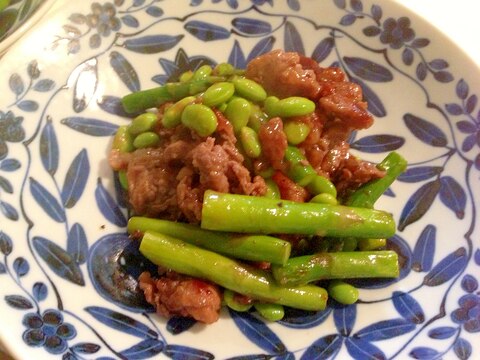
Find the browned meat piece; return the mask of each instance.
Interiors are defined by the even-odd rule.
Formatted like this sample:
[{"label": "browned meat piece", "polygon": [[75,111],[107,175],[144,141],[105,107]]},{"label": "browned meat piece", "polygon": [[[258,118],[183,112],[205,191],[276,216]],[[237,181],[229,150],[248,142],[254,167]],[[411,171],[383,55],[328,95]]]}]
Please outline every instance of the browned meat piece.
[{"label": "browned meat piece", "polygon": [[281,169],[284,155],[288,144],[286,136],[283,130],[283,123],[281,119],[277,117],[278,118],[273,118],[261,126],[258,134],[262,147],[263,156],[268,160],[274,169]]},{"label": "browned meat piece", "polygon": [[317,98],[321,88],[320,84],[316,80],[315,72],[313,70],[304,68],[301,63],[301,58],[299,54],[292,52],[284,52],[280,50],[275,50],[258,57],[250,62],[247,66],[246,73],[247,77],[259,83],[264,87],[268,94],[283,98],[291,96],[301,96],[313,99]]},{"label": "browned meat piece", "polygon": [[279,189],[280,193],[282,199],[287,200],[299,202],[305,202],[309,195],[307,191],[304,188],[297,184],[281,172],[277,170],[272,177],[272,179],[277,185]]},{"label": "browned meat piece", "polygon": [[167,272],[166,275],[158,278],[153,278],[149,272],[143,272],[139,278],[139,284],[140,288],[144,293],[146,301],[154,306],[158,314],[168,318],[175,315],[187,317],[192,317],[198,321],[205,323],[210,324],[218,320],[221,303],[221,293],[219,288],[214,284],[198,279],[185,276],[172,272]]}]

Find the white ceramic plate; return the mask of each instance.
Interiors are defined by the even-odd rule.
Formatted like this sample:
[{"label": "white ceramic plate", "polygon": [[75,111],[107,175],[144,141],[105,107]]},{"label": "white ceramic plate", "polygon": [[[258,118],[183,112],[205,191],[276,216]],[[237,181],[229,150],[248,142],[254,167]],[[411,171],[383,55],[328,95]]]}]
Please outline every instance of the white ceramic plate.
[{"label": "white ceramic plate", "polygon": [[[480,74],[471,61],[426,22],[394,3],[364,1],[230,0],[186,0],[176,1],[116,0],[112,2],[71,2],[41,22],[0,60],[0,227],[0,338],[14,356],[23,359],[139,359],[153,357],[183,359],[306,359],[335,357],[340,359],[443,358],[480,358],[478,335],[480,328],[480,242],[478,216],[480,193]],[[392,212],[398,224],[398,234],[389,240],[389,247],[399,251],[402,273],[397,281],[360,283],[360,303],[345,307],[332,305],[320,313],[289,311],[281,323],[266,323],[249,313],[222,313],[221,320],[209,327],[176,318],[168,322],[153,315],[134,289],[135,278],[145,265],[125,236],[126,212],[106,160],[112,135],[118,126],[129,122],[119,106],[118,98],[134,90],[150,88],[200,64],[229,61],[242,68],[247,60],[275,47],[311,55],[324,65],[338,64],[361,86],[377,121],[373,127],[356,135],[351,146],[363,158],[379,162],[389,151],[396,150],[409,159],[409,168],[378,203],[378,207]],[[131,288],[116,286],[120,280]]]}]

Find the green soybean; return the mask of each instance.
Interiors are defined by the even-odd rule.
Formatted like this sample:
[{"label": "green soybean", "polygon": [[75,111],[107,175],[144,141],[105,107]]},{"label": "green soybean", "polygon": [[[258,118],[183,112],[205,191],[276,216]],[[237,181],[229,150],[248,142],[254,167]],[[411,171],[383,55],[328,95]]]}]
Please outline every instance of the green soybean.
[{"label": "green soybean", "polygon": [[153,132],[144,132],[136,137],[133,142],[134,147],[138,149],[152,147],[156,146],[160,141],[159,135]]},{"label": "green soybean", "polygon": [[267,320],[272,321],[277,321],[282,320],[285,314],[283,306],[279,304],[267,303],[255,303],[254,306],[255,310],[264,318]]},{"label": "green soybean", "polygon": [[316,203],[320,203],[333,205],[337,205],[338,203],[337,199],[332,195],[327,193],[322,193],[313,197],[310,201],[311,202]]},{"label": "green soybean", "polygon": [[305,186],[311,182],[317,174],[313,167],[309,164],[305,157],[297,147],[291,145],[286,148],[284,157],[287,162],[288,166],[288,171],[287,173],[288,177],[301,186]]},{"label": "green soybean", "polygon": [[351,285],[340,280],[332,280],[329,284],[327,289],[329,296],[336,300],[338,302],[342,304],[349,305],[355,303],[358,299],[359,294],[358,289]]},{"label": "green soybean", "polygon": [[157,115],[153,113],[148,112],[140,115],[135,118],[131,123],[128,128],[129,131],[131,135],[136,136],[144,132],[149,131],[153,128],[157,121]]},{"label": "green soybean", "polygon": [[300,121],[295,121],[286,121],[284,124],[283,130],[287,138],[288,143],[295,145],[302,143],[308,136],[310,132],[310,126]]},{"label": "green soybean", "polygon": [[235,88],[233,84],[228,82],[219,82],[210,86],[205,92],[202,97],[202,103],[209,107],[213,107],[221,104],[229,100],[233,95],[235,91]]},{"label": "green soybean", "polygon": [[212,72],[212,67],[208,65],[204,65],[200,67],[193,73],[192,80],[196,81],[201,80],[205,80]]},{"label": "green soybean", "polygon": [[193,71],[189,70],[180,75],[179,80],[179,81],[183,83],[187,82],[191,80],[193,76]]},{"label": "green soybean", "polygon": [[251,103],[247,100],[243,98],[236,97],[228,102],[227,106],[225,110],[225,115],[232,125],[235,132],[239,132],[244,126],[247,126],[252,111],[252,107]]},{"label": "green soybean", "polygon": [[183,111],[186,106],[193,103],[197,98],[193,96],[189,96],[182,99],[177,102],[168,108],[164,113],[163,117],[161,121],[165,128],[173,128],[181,123],[181,116]]},{"label": "green soybean", "polygon": [[307,115],[311,113],[315,110],[315,103],[307,98],[294,96],[282,99],[277,102],[271,104],[269,112],[270,116],[290,117]]},{"label": "green soybean", "polygon": [[252,129],[246,126],[243,126],[240,131],[240,140],[242,144],[244,150],[247,156],[251,158],[257,158],[261,155],[261,151],[262,151],[260,142],[257,133]]},{"label": "green soybean", "polygon": [[384,238],[367,238],[365,239],[359,239],[358,242],[358,247],[360,251],[364,251],[377,250],[385,247],[386,245],[386,239]]},{"label": "green soybean", "polygon": [[223,295],[223,299],[226,305],[230,308],[234,310],[239,312],[243,312],[247,311],[252,307],[252,303],[242,303],[238,301],[237,302],[236,296],[238,296],[238,294],[231,290],[227,289],[225,289]]},{"label": "green soybean", "polygon": [[259,130],[262,124],[263,124],[268,121],[268,116],[258,105],[252,104],[252,107],[250,116],[248,120],[248,126],[255,130],[258,133]]},{"label": "green soybean", "polygon": [[270,198],[276,199],[280,199],[281,198],[279,189],[277,184],[270,178],[264,180],[267,187],[267,190],[264,196]]},{"label": "green soybean", "polygon": [[240,96],[253,101],[259,102],[263,101],[267,98],[267,94],[263,87],[254,81],[246,78],[239,78],[232,80],[236,91]]},{"label": "green soybean", "polygon": [[335,185],[328,179],[323,176],[317,174],[314,177],[306,186],[308,191],[313,194],[317,194],[326,193],[332,195],[335,199],[337,196],[337,191]]},{"label": "green soybean", "polygon": [[133,137],[128,130],[128,126],[124,125],[126,126],[120,126],[117,131],[115,135],[113,140],[112,147],[114,149],[116,149],[123,153],[126,153],[131,152],[135,149],[133,145]]},{"label": "green soybean", "polygon": [[268,117],[273,117],[278,116],[276,113],[276,105],[279,101],[279,98],[275,96],[269,96],[265,99],[264,104],[264,108],[265,112],[270,116]]},{"label": "green soybean", "polygon": [[192,104],[186,106],[183,111],[181,118],[182,124],[196,132],[199,136],[205,137],[210,135],[216,130],[217,124],[217,118],[215,114],[212,109],[205,105],[201,104]]},{"label": "green soybean", "polygon": [[223,76],[227,76],[234,75],[235,73],[235,68],[232,64],[228,63],[219,63],[221,64],[217,64],[213,70],[213,74]]}]

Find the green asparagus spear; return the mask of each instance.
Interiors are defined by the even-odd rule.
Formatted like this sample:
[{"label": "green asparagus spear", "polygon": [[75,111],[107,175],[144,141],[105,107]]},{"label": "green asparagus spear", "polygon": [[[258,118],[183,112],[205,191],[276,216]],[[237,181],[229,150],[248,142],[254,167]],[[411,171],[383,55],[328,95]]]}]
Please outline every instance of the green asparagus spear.
[{"label": "green asparagus spear", "polygon": [[277,285],[270,274],[246,265],[211,251],[203,249],[163,234],[147,231],[144,235],[140,247],[141,253],[155,264],[171,269],[179,273],[211,281],[225,288],[262,301],[275,303],[300,309],[316,311],[324,309],[328,295],[325,289],[312,285],[308,285],[297,287],[285,287]]},{"label": "green asparagus spear", "polygon": [[290,242],[280,239],[268,236],[260,235],[241,235],[210,231],[202,229],[194,225],[144,217],[133,217],[129,219],[127,229],[131,235],[137,231],[144,232],[149,230],[172,236],[189,243],[195,245],[229,256],[241,259],[255,261],[265,261],[277,264],[285,264],[289,257],[291,250],[291,246]]},{"label": "green asparagus spear", "polygon": [[361,187],[349,196],[344,203],[349,206],[363,207],[368,208],[373,208],[374,204],[378,199],[388,188],[402,172],[406,169],[407,163],[405,159],[402,156],[395,152],[390,152],[387,156],[378,166],[378,168],[385,171],[386,173],[384,177],[370,181]]},{"label": "green asparagus spear", "polygon": [[340,237],[347,236],[353,236],[362,238],[387,237],[393,236],[395,232],[395,224],[391,215],[383,211],[334,205],[311,203],[301,203],[290,201],[251,196],[219,193],[209,190],[204,195],[201,227],[205,229],[225,231],[268,234],[275,233],[282,233]]},{"label": "green asparagus spear", "polygon": [[399,273],[398,260],[397,252],[386,250],[384,251],[377,251],[361,252],[357,251],[351,252],[321,253],[291,258],[285,266],[272,266],[273,276],[278,283],[283,286],[293,286],[307,283],[319,280],[328,279],[367,278],[382,278],[397,277]]}]

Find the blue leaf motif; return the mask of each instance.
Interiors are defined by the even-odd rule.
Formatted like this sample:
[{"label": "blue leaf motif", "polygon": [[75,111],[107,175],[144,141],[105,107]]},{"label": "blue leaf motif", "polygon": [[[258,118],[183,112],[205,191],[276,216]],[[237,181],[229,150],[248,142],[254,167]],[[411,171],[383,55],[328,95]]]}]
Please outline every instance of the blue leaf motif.
[{"label": "blue leaf motif", "polygon": [[412,331],[416,328],[416,325],[404,319],[393,319],[389,320],[385,320],[374,323],[362,329],[354,335],[355,337],[366,341],[377,341],[389,339],[405,334]]},{"label": "blue leaf motif", "polygon": [[15,73],[13,73],[9,78],[9,85],[10,89],[14,94],[18,96],[23,93],[23,92],[25,88],[24,83],[22,79],[19,74]]},{"label": "blue leaf motif", "polygon": [[16,159],[6,159],[0,162],[0,170],[4,171],[11,172],[18,170],[21,166],[21,163]]},{"label": "blue leaf motif", "polygon": [[95,198],[98,206],[100,210],[107,220],[116,225],[122,227],[126,226],[127,220],[125,216],[113,198],[108,192],[102,184],[100,178],[98,178],[97,185],[95,192]]},{"label": "blue leaf motif", "polygon": [[103,307],[93,306],[85,307],[85,311],[91,315],[100,322],[112,328],[143,339],[157,339],[158,335],[156,332],[144,324],[134,319],[129,316]]},{"label": "blue leaf motif", "polygon": [[364,80],[375,82],[388,82],[393,80],[393,75],[389,69],[379,64],[366,59],[355,57],[344,57],[343,59],[348,67],[353,73],[359,77]]},{"label": "blue leaf motif", "polygon": [[346,7],[346,0],[334,0],[334,4],[340,9],[345,9]]},{"label": "blue leaf motif", "polygon": [[33,306],[32,302],[28,299],[20,295],[7,295],[6,297],[5,295],[5,300],[9,306],[10,306],[16,309],[21,310],[31,309],[34,307]]},{"label": "blue leaf motif", "polygon": [[269,353],[280,354],[286,350],[285,346],[274,332],[264,323],[247,312],[237,312],[230,310],[230,314],[236,325],[247,338],[258,346]]},{"label": "blue leaf motif", "polygon": [[472,347],[470,343],[465,339],[461,338],[458,338],[455,343],[454,346],[454,351],[457,356],[460,360],[465,360],[469,359],[472,354]]},{"label": "blue leaf motif", "polygon": [[346,15],[345,15],[341,18],[340,23],[341,25],[346,26],[352,25],[356,20],[357,19],[356,15],[352,14],[348,14]]},{"label": "blue leaf motif", "polygon": [[422,324],[425,320],[425,315],[421,306],[410,294],[399,291],[395,291],[392,295],[392,300],[395,308],[402,317],[406,320],[413,324]]},{"label": "blue leaf motif", "polygon": [[130,114],[125,111],[122,104],[120,97],[105,95],[100,98],[97,101],[98,106],[103,110],[108,113],[119,116],[131,118],[136,116],[138,114]]},{"label": "blue leaf motif", "polygon": [[446,136],[442,130],[434,124],[426,120],[420,118],[412,114],[406,113],[403,118],[406,125],[413,135],[426,144],[437,147],[443,147],[447,145],[447,140]]},{"label": "blue leaf motif", "polygon": [[105,121],[91,118],[77,117],[68,117],[61,120],[61,123],[74,130],[87,135],[99,137],[104,136],[111,136],[115,134],[119,126]]},{"label": "blue leaf motif", "polygon": [[176,335],[181,333],[191,328],[192,326],[196,324],[196,320],[190,317],[173,316],[168,320],[166,328],[170,333]]},{"label": "blue leaf motif", "polygon": [[116,51],[112,51],[110,54],[110,63],[112,67],[116,73],[131,92],[135,92],[140,90],[140,83],[139,78],[136,71],[129,61],[120,53]]},{"label": "blue leaf motif", "polygon": [[303,42],[300,34],[294,24],[288,21],[285,23],[284,40],[284,47],[285,51],[296,52],[300,54],[304,55],[305,53]]},{"label": "blue leaf motif", "polygon": [[59,159],[59,148],[57,138],[51,119],[47,119],[47,121],[42,131],[40,139],[40,154],[42,162],[44,168],[50,175],[54,175],[58,169]]},{"label": "blue leaf motif", "polygon": [[53,80],[47,79],[44,79],[40,80],[35,84],[33,88],[35,91],[42,92],[47,92],[51,90],[55,87],[55,83]]},{"label": "blue leaf motif", "polygon": [[42,282],[36,282],[33,286],[32,293],[35,299],[40,302],[46,299],[48,295],[48,289],[46,285]]},{"label": "blue leaf motif", "polygon": [[0,201],[0,210],[5,217],[13,221],[17,221],[19,219],[19,215],[17,210],[10,204],[4,201]]},{"label": "blue leaf motif", "polygon": [[30,268],[28,261],[24,258],[23,257],[19,257],[15,259],[13,265],[14,270],[17,276],[20,277],[24,276],[29,272]]},{"label": "blue leaf motif", "polygon": [[454,115],[454,116],[463,114],[464,112],[463,108],[459,104],[453,103],[448,103],[450,104],[446,104],[445,107],[447,111],[450,115]]},{"label": "blue leaf motif", "polygon": [[264,35],[270,33],[272,30],[270,23],[261,20],[249,18],[239,17],[232,20],[232,24],[235,29],[241,33],[252,35]]},{"label": "blue leaf motif", "polygon": [[436,350],[431,348],[425,347],[415,347],[409,354],[411,358],[422,360],[429,360],[438,358],[439,354],[440,353]]},{"label": "blue leaf motif", "polygon": [[478,289],[479,285],[477,278],[469,274],[467,274],[462,278],[461,285],[462,289],[469,293],[472,293]]},{"label": "blue leaf motif", "polygon": [[456,88],[456,94],[460,99],[465,100],[468,96],[469,92],[469,88],[468,84],[464,79],[460,79],[457,83]]},{"label": "blue leaf motif", "polygon": [[250,62],[250,61],[259,56],[272,50],[274,44],[276,39],[272,36],[261,39],[253,48],[247,58],[246,63]]},{"label": "blue leaf motif", "polygon": [[385,117],[387,114],[385,107],[379,96],[364,82],[357,78],[351,77],[351,81],[356,83],[361,86],[363,93],[363,98],[367,101],[368,105],[368,109],[371,113],[377,117]]},{"label": "blue leaf motif", "polygon": [[378,5],[372,5],[371,9],[371,13],[374,19],[378,21],[380,20],[383,14],[382,8]]},{"label": "blue leaf motif", "polygon": [[412,266],[412,270],[419,272],[426,271],[430,271],[433,264],[433,260],[435,252],[436,242],[436,227],[432,225],[427,225],[422,232],[419,237],[416,243],[413,251]]},{"label": "blue leaf motif", "polygon": [[4,264],[0,262],[0,275],[3,274],[7,273],[6,272],[6,268]]},{"label": "blue leaf motif", "polygon": [[143,37],[125,40],[124,47],[129,50],[138,53],[151,54],[166,51],[174,47],[183,39],[184,35],[178,35],[174,36],[168,35],[149,35]]},{"label": "blue leaf motif", "polygon": [[373,135],[364,137],[358,140],[351,144],[351,147],[357,150],[368,153],[379,153],[391,151],[399,149],[405,142],[405,138],[393,135],[383,134]]},{"label": "blue leaf motif", "polygon": [[226,0],[227,4],[233,9],[237,9],[238,7],[238,0]]},{"label": "blue leaf motif", "polygon": [[157,339],[146,339],[135,345],[121,352],[121,355],[130,360],[140,359],[144,359],[152,357],[161,353],[165,345],[163,342]]},{"label": "blue leaf motif", "polygon": [[54,220],[61,223],[65,221],[65,213],[63,208],[60,204],[55,198],[46,188],[33,178],[30,178],[30,190],[33,196],[36,201],[49,216]]},{"label": "blue leaf motif", "polygon": [[146,11],[146,13],[153,17],[161,17],[164,13],[162,9],[156,6],[149,6]]},{"label": "blue leaf motif", "polygon": [[339,333],[343,336],[349,336],[353,328],[354,324],[356,320],[356,313],[357,311],[356,304],[346,306],[338,305],[333,311],[333,316],[335,325]]},{"label": "blue leaf motif", "polygon": [[238,41],[239,40],[235,40],[232,50],[227,61],[231,64],[236,68],[242,69],[246,68],[246,62],[244,54],[242,50]]},{"label": "blue leaf motif", "polygon": [[448,255],[437,264],[425,277],[423,283],[428,286],[437,286],[443,284],[451,279],[462,270],[466,266],[468,259],[467,252],[464,247],[461,247],[456,250]]},{"label": "blue leaf motif", "polygon": [[67,243],[67,251],[78,264],[82,264],[86,261],[88,254],[88,244],[86,234],[82,225],[78,223],[75,223],[70,230],[68,234]]},{"label": "blue leaf motif", "polygon": [[29,112],[34,112],[38,109],[39,105],[36,101],[30,100],[22,100],[24,101],[20,101],[17,105],[17,107],[24,111]]},{"label": "blue leaf motif", "polygon": [[13,248],[12,240],[11,240],[10,236],[1,230],[0,231],[0,251],[3,255],[8,256],[11,252]]},{"label": "blue leaf motif", "polygon": [[73,160],[66,174],[61,193],[61,196],[63,204],[66,208],[72,208],[81,197],[86,185],[90,171],[90,166],[86,149],[82,149]]},{"label": "blue leaf motif", "polygon": [[350,5],[354,11],[359,12],[363,11],[363,5],[361,0],[350,0]]},{"label": "blue leaf motif", "polygon": [[165,346],[163,353],[167,356],[173,359],[192,360],[209,360],[214,359],[214,355],[208,352],[190,347],[186,346],[176,345],[172,345],[170,344]]},{"label": "blue leaf motif", "polygon": [[444,326],[435,328],[429,330],[428,335],[430,338],[435,339],[447,339],[453,336],[457,331],[458,330],[454,327],[448,326]]},{"label": "blue leaf motif", "polygon": [[332,307],[328,307],[322,311],[307,311],[290,308],[285,308],[285,315],[283,319],[277,322],[284,326],[292,328],[306,329],[311,328],[317,326],[325,321],[328,317],[332,311]]},{"label": "blue leaf motif", "polygon": [[46,263],[52,271],[62,278],[80,286],[84,286],[85,284],[82,271],[72,257],[72,256],[59,246],[51,241],[42,237],[38,236],[33,238],[33,246],[39,255]]},{"label": "blue leaf motif", "polygon": [[13,192],[13,187],[10,181],[4,177],[2,176],[0,176],[0,189],[1,189],[7,193],[12,194]]},{"label": "blue leaf motif", "polygon": [[465,214],[466,200],[466,193],[462,187],[453,177],[449,176],[445,176],[440,178],[440,183],[441,185],[439,193],[440,200],[450,209],[455,213],[458,219],[463,219]]},{"label": "blue leaf motif", "polygon": [[331,37],[327,37],[319,42],[317,46],[315,48],[313,52],[311,57],[317,62],[320,63],[327,58],[330,54],[335,44],[335,40]]},{"label": "blue leaf motif", "polygon": [[474,256],[474,260],[477,265],[480,265],[480,249],[477,249],[475,252]]},{"label": "blue leaf motif", "polygon": [[206,42],[211,41],[226,39],[230,37],[230,31],[223,27],[206,22],[197,20],[193,20],[188,22],[184,25],[185,30],[198,39]]},{"label": "blue leaf motif", "polygon": [[139,25],[139,21],[134,16],[130,15],[125,15],[121,17],[122,22],[127,26],[134,28],[137,28]]},{"label": "blue leaf motif", "polygon": [[287,0],[287,5],[288,3],[289,8],[295,11],[299,11],[300,9],[300,5],[299,0]]},{"label": "blue leaf motif", "polygon": [[302,355],[301,360],[324,359],[334,358],[335,356],[340,350],[343,343],[343,338],[337,334],[332,334],[320,338],[310,345]]},{"label": "blue leaf motif", "polygon": [[381,360],[386,359],[385,355],[379,348],[368,342],[361,339],[350,337],[345,340],[346,347],[349,354],[356,360],[372,360],[370,359]]},{"label": "blue leaf motif", "polygon": [[438,193],[440,189],[440,180],[435,180],[424,184],[410,197],[402,211],[398,227],[401,232],[409,225],[420,219],[430,208]]},{"label": "blue leaf motif", "polygon": [[420,166],[416,167],[409,168],[396,179],[400,181],[408,183],[413,183],[422,181],[427,180],[436,176],[443,171],[443,167],[435,166]]},{"label": "blue leaf motif", "polygon": [[101,347],[99,345],[91,343],[79,343],[77,344],[76,344],[70,348],[74,353],[79,354],[91,354],[95,353],[99,351]]}]

